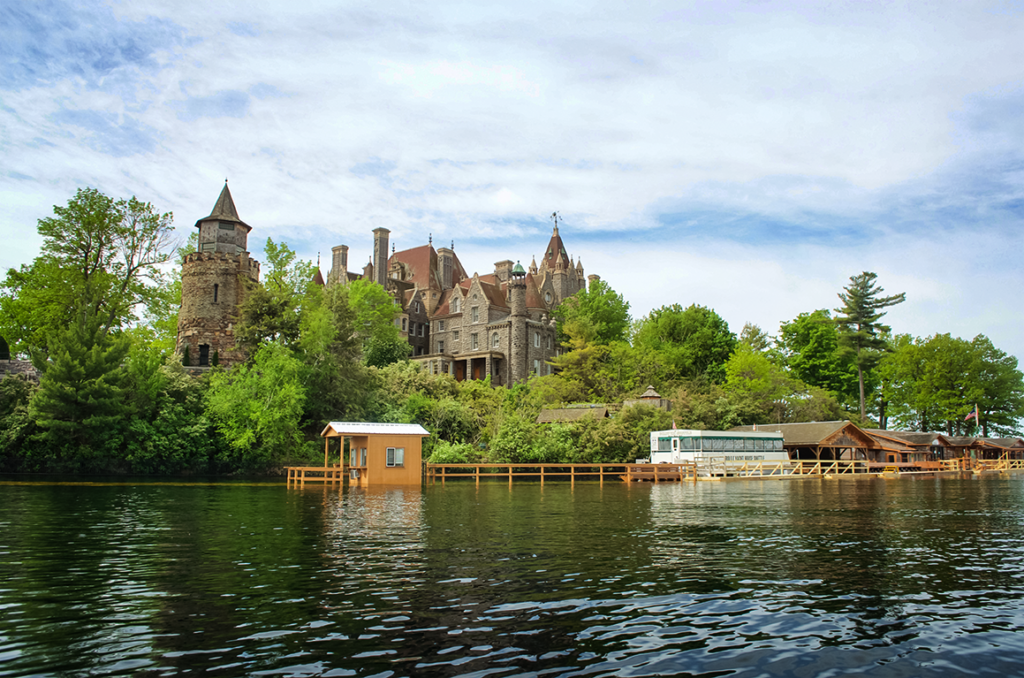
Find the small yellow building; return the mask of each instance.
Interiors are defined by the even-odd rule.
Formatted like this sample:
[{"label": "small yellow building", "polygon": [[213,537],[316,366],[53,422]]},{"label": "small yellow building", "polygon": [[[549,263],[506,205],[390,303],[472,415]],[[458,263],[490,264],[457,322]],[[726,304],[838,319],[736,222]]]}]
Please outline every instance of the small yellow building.
[{"label": "small yellow building", "polygon": [[344,439],[349,441],[348,460],[342,459],[342,465],[347,468],[351,485],[367,486],[372,485],[419,485],[422,481],[422,439],[431,434],[419,424],[374,423],[358,422],[330,422],[321,434],[325,439],[325,468],[328,464],[329,445],[332,438],[338,438],[340,454],[344,454]]}]

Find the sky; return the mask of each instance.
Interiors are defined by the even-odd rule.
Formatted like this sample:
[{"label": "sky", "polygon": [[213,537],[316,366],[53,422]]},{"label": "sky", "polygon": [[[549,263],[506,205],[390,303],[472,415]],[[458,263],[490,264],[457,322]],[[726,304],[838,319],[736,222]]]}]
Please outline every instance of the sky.
[{"label": "sky", "polygon": [[886,294],[907,293],[885,318],[895,332],[922,337],[944,332],[967,339],[985,333],[1000,349],[1024,359],[1024,263],[1024,1],[583,3],[243,2],[41,0],[0,4],[0,268],[30,263],[40,249],[35,224],[87,185],[114,197],[135,196],[173,214],[181,240],[212,209],[226,178],[241,218],[252,227],[249,249],[258,260],[267,237],[286,244],[327,271],[333,245],[350,246],[349,269],[359,269],[371,256],[372,228],[387,227],[397,248],[452,244],[467,271],[485,274],[500,260],[540,258],[550,235],[555,210],[568,253],[626,298],[636,319],[665,304],[714,308],[737,334],[748,321],[771,333],[800,313],[838,307],[837,293],[863,270],[875,272]]}]

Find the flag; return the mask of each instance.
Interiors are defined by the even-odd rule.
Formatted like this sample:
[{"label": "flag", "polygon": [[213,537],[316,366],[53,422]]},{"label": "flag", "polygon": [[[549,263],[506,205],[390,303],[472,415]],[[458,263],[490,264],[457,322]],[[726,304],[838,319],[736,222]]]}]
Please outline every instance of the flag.
[{"label": "flag", "polygon": [[675,419],[673,419],[672,424],[672,430],[676,430],[677,428],[676,422]]},{"label": "flag", "polygon": [[964,421],[967,421],[973,418],[977,423],[978,419],[978,409],[976,405],[975,408],[965,417]]}]

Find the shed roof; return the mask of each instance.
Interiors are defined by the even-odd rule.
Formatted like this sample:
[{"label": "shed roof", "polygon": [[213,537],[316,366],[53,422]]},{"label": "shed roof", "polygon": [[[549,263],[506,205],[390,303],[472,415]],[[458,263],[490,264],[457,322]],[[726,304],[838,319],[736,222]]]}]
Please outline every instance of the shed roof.
[{"label": "shed roof", "polygon": [[431,435],[425,428],[417,424],[380,423],[358,422],[330,422],[321,433],[321,437],[334,437],[358,435],[395,435],[428,436]]}]

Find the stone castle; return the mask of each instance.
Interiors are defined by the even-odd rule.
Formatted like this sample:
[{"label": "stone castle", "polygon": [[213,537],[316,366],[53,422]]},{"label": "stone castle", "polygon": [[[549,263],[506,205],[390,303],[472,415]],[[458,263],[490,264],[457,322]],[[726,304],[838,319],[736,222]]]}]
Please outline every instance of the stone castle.
[{"label": "stone castle", "polygon": [[[332,249],[332,266],[325,281],[317,270],[316,281],[330,286],[364,278],[382,285],[400,308],[395,323],[411,347],[411,358],[433,373],[449,373],[459,380],[491,378],[491,384],[508,386],[525,380],[532,374],[551,374],[550,360],[559,353],[552,311],[568,297],[585,288],[597,275],[585,277],[582,263],[568,256],[556,223],[539,265],[535,258],[527,269],[509,259],[497,262],[492,273],[468,276],[453,247],[433,248],[432,239],[425,245],[388,254],[390,232],[383,228],[374,229],[372,258],[359,273],[348,271],[348,246],[340,245]],[[259,264],[246,252],[249,227],[238,216],[226,183],[210,216],[198,221],[200,251],[187,255],[182,272],[182,305],[179,317],[177,352],[183,355],[187,346],[193,365],[210,365],[216,355],[220,364],[228,366],[245,358],[234,346],[232,327],[245,290],[244,278],[259,282]]]}]

